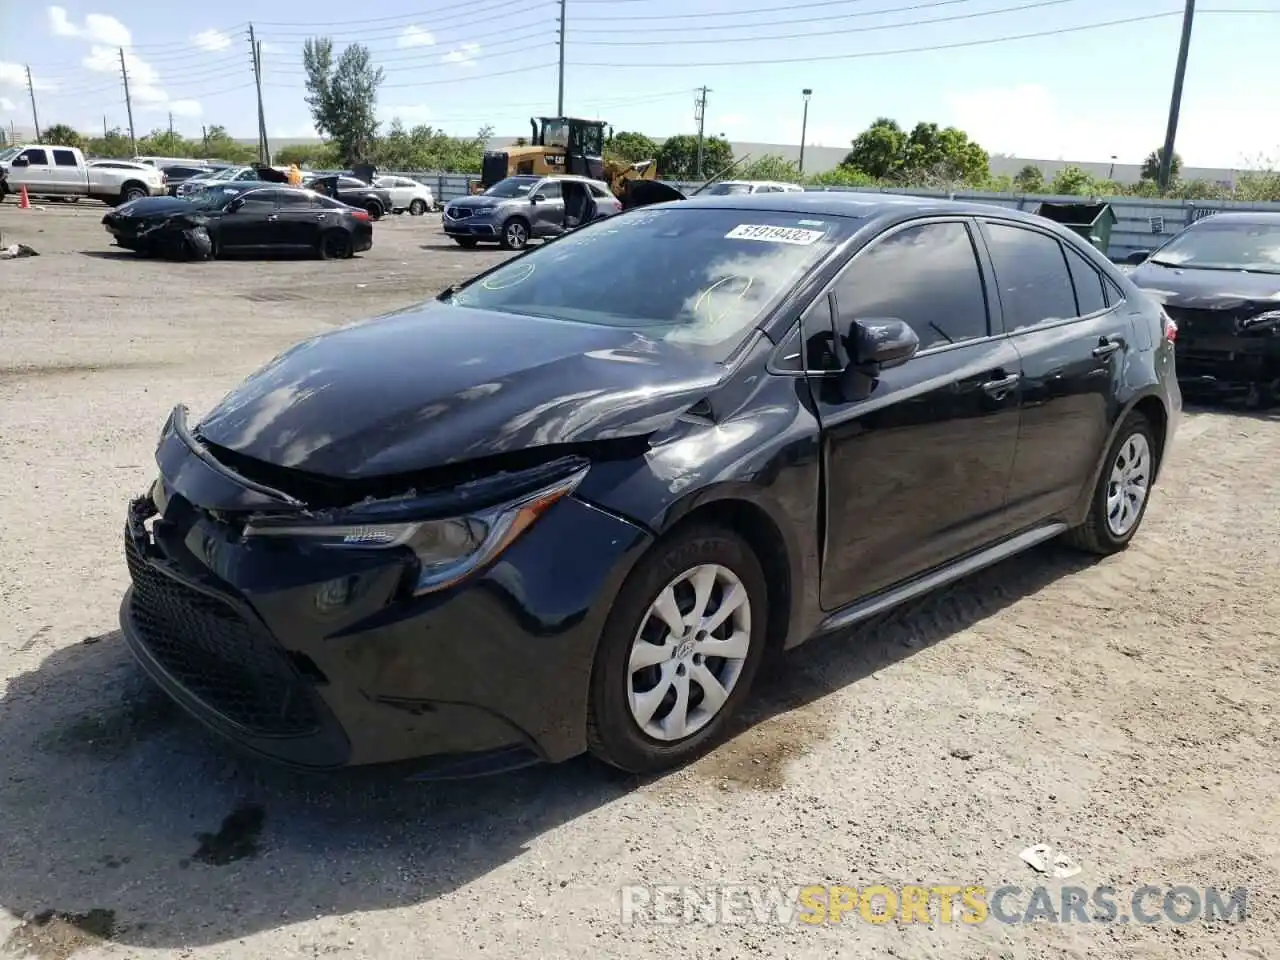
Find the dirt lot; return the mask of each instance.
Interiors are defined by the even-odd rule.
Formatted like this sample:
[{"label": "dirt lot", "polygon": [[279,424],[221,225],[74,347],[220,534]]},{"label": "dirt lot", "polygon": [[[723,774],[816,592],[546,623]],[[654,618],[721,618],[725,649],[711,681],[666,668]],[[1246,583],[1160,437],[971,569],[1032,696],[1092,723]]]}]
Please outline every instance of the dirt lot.
[{"label": "dirt lot", "polygon": [[[1280,730],[1276,725],[1280,616],[1280,419],[1226,411],[1190,411],[1138,541],[1123,555],[1093,564],[1052,546],[1002,566],[852,636],[808,645],[758,691],[750,725],[714,754],[682,772],[645,782],[616,777],[587,760],[464,784],[405,784],[367,773],[327,779],[294,776],[241,759],[168,707],[137,672],[114,628],[126,576],[119,543],[125,501],[152,480],[155,436],[170,406],[183,400],[198,414],[278,350],[317,330],[423,299],[500,255],[454,248],[430,216],[379,223],[373,252],[350,262],[166,264],[111,252],[95,206],[24,212],[0,205],[0,231],[43,255],[0,264],[0,751],[0,908],[0,946],[46,958],[136,957],[633,957],[1260,958],[1277,955],[1275,879],[1280,868]],[[737,924],[620,923],[620,888],[626,884],[819,884],[1020,885],[1004,912],[1023,912],[1034,884],[1115,887],[1120,914],[1141,885],[1249,888],[1245,923],[869,923],[855,911],[838,924],[764,924],[740,907]],[[1077,861],[1082,872],[1066,881],[1032,872],[1018,852],[1042,841]]]}]

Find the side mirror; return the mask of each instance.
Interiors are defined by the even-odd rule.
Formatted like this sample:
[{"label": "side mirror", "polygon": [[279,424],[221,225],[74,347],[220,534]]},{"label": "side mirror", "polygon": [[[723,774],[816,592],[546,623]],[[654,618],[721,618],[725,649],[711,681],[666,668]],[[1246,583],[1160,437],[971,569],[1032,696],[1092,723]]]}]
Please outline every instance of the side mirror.
[{"label": "side mirror", "polygon": [[882,371],[903,365],[914,356],[919,348],[919,337],[908,324],[897,318],[869,318],[852,320],[844,340],[845,353],[848,359],[847,365],[841,376],[841,389],[850,400],[865,399],[874,390]]},{"label": "side mirror", "polygon": [[24,155],[20,155],[11,162],[11,167],[27,167],[30,165],[29,158]]},{"label": "side mirror", "polygon": [[531,196],[531,202],[536,203],[541,202],[545,202],[547,199],[546,195],[542,193],[538,193]]},{"label": "side mirror", "polygon": [[1125,257],[1124,262],[1125,264],[1137,266],[1145,262],[1149,257],[1152,252],[1151,250],[1138,250],[1132,252]]},{"label": "side mirror", "polygon": [[224,209],[225,212],[230,213],[234,213],[241,209],[245,205],[245,201],[243,197],[237,197],[230,202]]}]

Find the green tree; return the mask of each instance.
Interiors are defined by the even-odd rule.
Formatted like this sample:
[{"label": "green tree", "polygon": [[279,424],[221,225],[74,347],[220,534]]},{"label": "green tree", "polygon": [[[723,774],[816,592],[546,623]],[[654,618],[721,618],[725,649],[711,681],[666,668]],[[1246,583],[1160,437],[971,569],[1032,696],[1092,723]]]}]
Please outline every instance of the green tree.
[{"label": "green tree", "polygon": [[[698,150],[697,137],[692,135],[677,135],[666,139],[659,148],[657,157],[659,177],[670,180],[690,180],[698,178],[697,159]],[[732,146],[723,137],[705,137],[703,145],[703,158],[702,177],[709,177],[733,163]]]},{"label": "green tree", "polygon": [[1045,181],[1043,172],[1040,167],[1033,164],[1027,164],[1020,169],[1013,179],[1014,184],[1018,190],[1028,193],[1042,193],[1045,189]]},{"label": "green tree", "polygon": [[309,167],[315,169],[329,169],[342,166],[342,160],[338,153],[336,143],[296,144],[283,147],[274,152],[274,159],[278,164],[286,166],[295,163],[302,167]]},{"label": "green tree", "polygon": [[[1149,154],[1143,162],[1140,179],[1158,182],[1160,168],[1164,154],[1164,148],[1160,147]],[[1182,164],[1182,158],[1175,152],[1172,157],[1170,182],[1178,180]]]},{"label": "green tree", "polygon": [[633,163],[657,158],[659,151],[658,145],[650,138],[642,133],[626,131],[615,133],[605,144],[605,151],[608,156],[627,163]]},{"label": "green tree", "polygon": [[809,184],[816,186],[873,187],[878,185],[877,179],[857,168],[850,165],[842,164],[837,167],[812,176],[808,178]]},{"label": "green tree", "polygon": [[55,146],[62,146],[82,149],[85,144],[84,138],[73,128],[64,124],[55,124],[44,129],[41,136],[41,141],[47,144]]},{"label": "green tree", "polygon": [[226,128],[220,125],[210,125],[205,128],[203,138],[192,142],[193,156],[200,158],[215,158],[234,163],[247,163],[257,158],[257,151],[256,147],[241,143],[230,136]]},{"label": "green tree", "polygon": [[902,179],[914,182],[940,181],[949,182],[980,183],[989,177],[989,155],[979,145],[971,141],[964,132],[954,127],[939,128],[936,123],[919,122],[907,138],[902,163]]},{"label": "green tree", "polygon": [[138,140],[138,154],[171,157],[187,157],[193,154],[195,148],[191,143],[176,132],[171,132],[166,128],[157,128]]},{"label": "green tree", "polygon": [[107,131],[103,137],[94,137],[87,140],[83,149],[88,156],[110,159],[125,159],[133,156],[134,152],[129,137],[118,128],[114,128]]},{"label": "green tree", "polygon": [[307,103],[310,108],[317,131],[335,141],[345,163],[350,165],[368,158],[377,135],[376,105],[377,91],[384,78],[383,69],[374,67],[369,49],[359,44],[348,45],[335,65],[332,39],[325,37],[306,39],[303,49],[303,63],[306,74]]},{"label": "green tree", "polygon": [[750,161],[732,174],[742,179],[753,180],[768,180],[795,183],[799,183],[802,178],[799,173],[797,163],[776,155],[765,155]]},{"label": "green tree", "polygon": [[851,142],[851,149],[842,162],[841,166],[854,168],[876,179],[884,179],[902,168],[908,137],[895,120],[882,117],[877,119]]},{"label": "green tree", "polygon": [[1096,185],[1094,179],[1087,171],[1076,165],[1067,165],[1054,176],[1050,189],[1051,193],[1058,195],[1094,195],[1096,191]]}]

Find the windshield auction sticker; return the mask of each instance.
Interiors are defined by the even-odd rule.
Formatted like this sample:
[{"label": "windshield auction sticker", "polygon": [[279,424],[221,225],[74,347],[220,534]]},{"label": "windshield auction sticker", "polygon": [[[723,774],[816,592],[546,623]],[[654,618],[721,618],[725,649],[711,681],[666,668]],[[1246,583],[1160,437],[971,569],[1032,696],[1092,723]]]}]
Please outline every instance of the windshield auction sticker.
[{"label": "windshield auction sticker", "polygon": [[737,226],[724,236],[728,239],[740,239],[797,245],[811,245],[824,236],[824,231],[781,226],[750,224],[743,224]]}]

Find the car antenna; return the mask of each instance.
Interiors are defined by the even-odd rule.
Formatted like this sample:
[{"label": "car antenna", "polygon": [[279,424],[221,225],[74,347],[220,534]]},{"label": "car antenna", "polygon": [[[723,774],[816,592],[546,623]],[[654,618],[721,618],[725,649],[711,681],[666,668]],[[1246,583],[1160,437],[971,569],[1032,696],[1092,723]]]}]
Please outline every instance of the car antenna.
[{"label": "car antenna", "polygon": [[746,162],[750,157],[749,153],[733,162],[716,173],[688,196],[695,196],[714,183],[722,178],[728,173],[735,168]]}]

